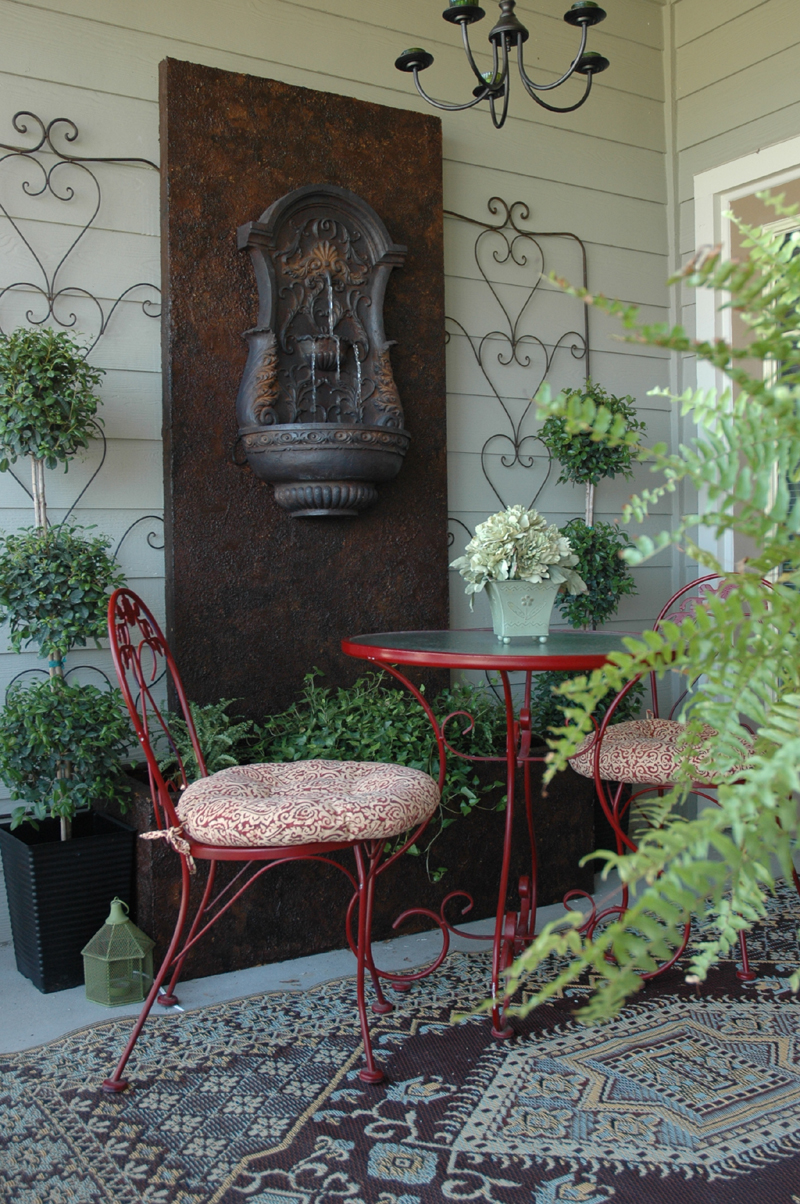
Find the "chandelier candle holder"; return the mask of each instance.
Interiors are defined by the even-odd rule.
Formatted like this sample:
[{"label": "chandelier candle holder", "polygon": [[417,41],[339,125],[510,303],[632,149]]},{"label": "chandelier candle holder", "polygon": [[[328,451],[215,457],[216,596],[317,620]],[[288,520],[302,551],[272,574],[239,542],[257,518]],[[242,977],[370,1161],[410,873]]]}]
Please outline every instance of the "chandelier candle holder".
[{"label": "chandelier candle holder", "polygon": [[[594,77],[609,67],[609,61],[603,55],[586,49],[588,29],[606,19],[606,12],[593,0],[577,0],[564,15],[564,21],[580,29],[580,44],[576,54],[565,73],[549,83],[537,83],[528,76],[524,64],[524,44],[530,37],[529,31],[515,15],[516,0],[499,0],[500,16],[488,35],[492,50],[492,66],[490,71],[482,72],[476,62],[469,40],[468,27],[487,15],[480,5],[459,0],[450,0],[449,7],[441,14],[446,21],[460,26],[466,56],[477,82],[473,92],[473,99],[464,103],[449,103],[437,100],[426,93],[419,80],[419,73],[432,65],[434,57],[422,47],[407,48],[397,59],[395,65],[398,70],[413,74],[416,89],[424,99],[438,109],[453,112],[473,108],[488,99],[493,124],[499,129],[504,125],[508,112],[510,89],[510,60],[512,51],[516,48],[520,77],[524,88],[536,103],[551,112],[568,113],[582,106],[590,94]],[[562,107],[554,106],[538,94],[552,92],[576,74],[586,79],[584,94],[576,103]]]}]

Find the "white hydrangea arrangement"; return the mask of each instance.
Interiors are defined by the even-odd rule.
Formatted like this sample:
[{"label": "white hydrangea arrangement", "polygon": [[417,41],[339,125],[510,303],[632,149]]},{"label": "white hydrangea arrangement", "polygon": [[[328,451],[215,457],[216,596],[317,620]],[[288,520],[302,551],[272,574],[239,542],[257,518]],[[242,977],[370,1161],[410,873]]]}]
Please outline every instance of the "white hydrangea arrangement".
[{"label": "white hydrangea arrangement", "polygon": [[587,592],[587,586],[574,568],[578,561],[568,538],[562,535],[556,525],[548,523],[536,510],[514,505],[493,515],[476,527],[476,533],[465,549],[465,554],[450,564],[467,580],[466,591],[472,606],[475,594],[481,592],[489,581],[524,580],[533,583],[552,581],[559,585],[559,592],[578,594]]}]

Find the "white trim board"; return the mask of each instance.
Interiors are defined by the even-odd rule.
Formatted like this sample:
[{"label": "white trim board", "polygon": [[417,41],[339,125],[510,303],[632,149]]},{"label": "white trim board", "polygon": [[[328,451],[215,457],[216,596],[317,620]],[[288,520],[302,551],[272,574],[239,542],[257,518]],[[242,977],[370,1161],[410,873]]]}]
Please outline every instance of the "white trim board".
[{"label": "white trim board", "polygon": [[[800,137],[795,137],[694,176],[695,228],[695,250],[721,245],[723,256],[730,255],[730,221],[723,216],[735,200],[761,190],[773,190],[788,182],[800,177]],[[719,297],[709,289],[698,289],[696,295],[696,336],[698,340],[731,339],[730,310],[719,311]],[[720,541],[712,538],[711,533],[701,528],[698,537],[699,545],[715,555],[725,570],[734,568],[733,532],[727,532]],[[722,374],[711,365],[697,361],[697,389],[722,391],[726,386]]]}]

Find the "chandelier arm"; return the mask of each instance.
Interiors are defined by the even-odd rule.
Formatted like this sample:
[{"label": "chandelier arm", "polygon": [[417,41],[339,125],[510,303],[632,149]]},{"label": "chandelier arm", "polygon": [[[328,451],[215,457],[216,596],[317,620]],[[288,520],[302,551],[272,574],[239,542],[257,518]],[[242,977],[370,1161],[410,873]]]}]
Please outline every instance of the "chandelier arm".
[{"label": "chandelier arm", "polygon": [[[484,86],[486,82],[474,59],[473,53],[470,45],[468,33],[468,22],[461,22],[461,26],[462,38],[466,55],[470,65],[480,86]],[[493,60],[493,78],[496,74],[497,68],[497,48],[495,45]]]},{"label": "chandelier arm", "polygon": [[[508,45],[504,37],[503,42],[503,102],[502,111],[498,121],[496,111],[496,96],[493,92],[489,97],[492,122],[497,129],[502,128],[507,118],[510,94],[510,79]],[[492,78],[496,78],[496,70]],[[495,58],[497,57],[495,45]]]},{"label": "chandelier arm", "polygon": [[426,93],[419,81],[417,68],[413,68],[413,74],[414,82],[419,93],[428,103],[441,110],[454,112],[470,109],[483,101],[489,95],[491,90],[488,84],[480,95],[471,101],[463,104],[452,104],[438,101]]},{"label": "chandelier arm", "polygon": [[[522,39],[518,43],[518,64],[521,77],[528,93],[532,96],[539,91],[549,91],[557,88],[572,76],[581,57],[585,50],[588,33],[588,26],[584,25],[582,28],[581,41],[579,49],[566,72],[560,78],[549,84],[538,84],[529,78],[524,67],[524,55]],[[569,109],[552,111],[570,111]]]},{"label": "chandelier arm", "polygon": [[496,97],[493,93],[490,97],[490,110],[493,123],[496,129],[502,128],[505,123],[508,111],[510,88],[510,81],[506,78],[503,95],[503,106],[501,115],[499,119],[497,118],[495,105]]},{"label": "chandelier arm", "polygon": [[588,98],[592,88],[593,74],[590,70],[586,77],[587,82],[584,94],[578,102],[570,106],[564,107],[560,107],[554,106],[544,101],[536,94],[532,92],[530,94],[536,103],[550,112],[559,113],[569,113],[574,111],[581,107]]}]

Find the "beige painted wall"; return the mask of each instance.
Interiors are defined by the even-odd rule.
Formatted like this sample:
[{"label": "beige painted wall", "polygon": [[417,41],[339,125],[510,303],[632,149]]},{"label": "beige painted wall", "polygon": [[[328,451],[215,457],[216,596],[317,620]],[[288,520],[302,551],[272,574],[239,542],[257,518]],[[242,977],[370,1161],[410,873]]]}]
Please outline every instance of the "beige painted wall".
[{"label": "beige painted wall", "polygon": [[[438,95],[455,100],[467,95],[468,79],[458,39],[429,0],[131,0],[0,0],[0,141],[19,142],[9,123],[16,110],[29,109],[46,119],[68,115],[80,126],[83,154],[158,158],[157,66],[168,55],[400,107],[428,110],[392,62],[406,45],[426,44],[436,56],[429,87]],[[485,112],[443,115],[445,207],[480,218],[493,194],[528,203],[534,228],[573,230],[588,243],[590,286],[643,304],[649,320],[666,317],[667,226],[661,5],[645,0],[614,0],[608,21],[593,33],[593,44],[613,61],[613,70],[598,80],[590,103],[576,114],[555,118],[516,92],[507,127],[495,133]],[[132,308],[108,332],[93,358],[110,371],[103,386],[109,461],[85,498],[78,517],[117,537],[137,517],[161,506],[159,337],[157,326]],[[146,168],[100,168],[106,199],[94,233],[84,239],[76,256],[76,277],[109,300],[135,281],[159,279],[158,177]],[[450,486],[452,511],[472,528],[497,506],[479,470],[479,451],[494,421],[491,402],[451,345],[449,410]],[[645,395],[650,386],[667,382],[667,360],[615,342],[612,328],[600,318],[592,327],[596,374],[610,390],[637,395],[656,439],[668,436],[663,404]],[[521,2],[518,12],[531,29],[529,70],[550,78],[570,60],[575,31],[563,23],[564,0]],[[464,247],[448,221],[448,312],[466,317],[480,334],[487,310]],[[23,203],[17,191],[9,210],[27,224],[51,266],[75,231],[69,219]],[[620,620],[631,627],[647,621],[673,581],[671,563],[665,558],[640,572],[640,595],[626,604]],[[161,610],[163,594],[160,559],[139,538],[124,560],[134,585]],[[541,508],[559,523],[582,510],[580,491],[551,485],[540,500]],[[29,520],[24,495],[11,480],[0,479],[1,524],[8,528]],[[66,475],[52,474],[49,493],[56,517],[89,469],[78,464]],[[29,279],[24,250],[3,230],[4,262],[13,279]],[[631,487],[623,482],[599,490],[598,516],[616,516]],[[470,615],[457,577],[453,589],[453,622],[474,625],[488,621],[480,606]],[[0,655],[0,692],[13,674],[37,663],[33,656]],[[90,650],[80,660],[107,666],[107,654]],[[516,383],[519,404],[529,390],[524,378]]]}]

